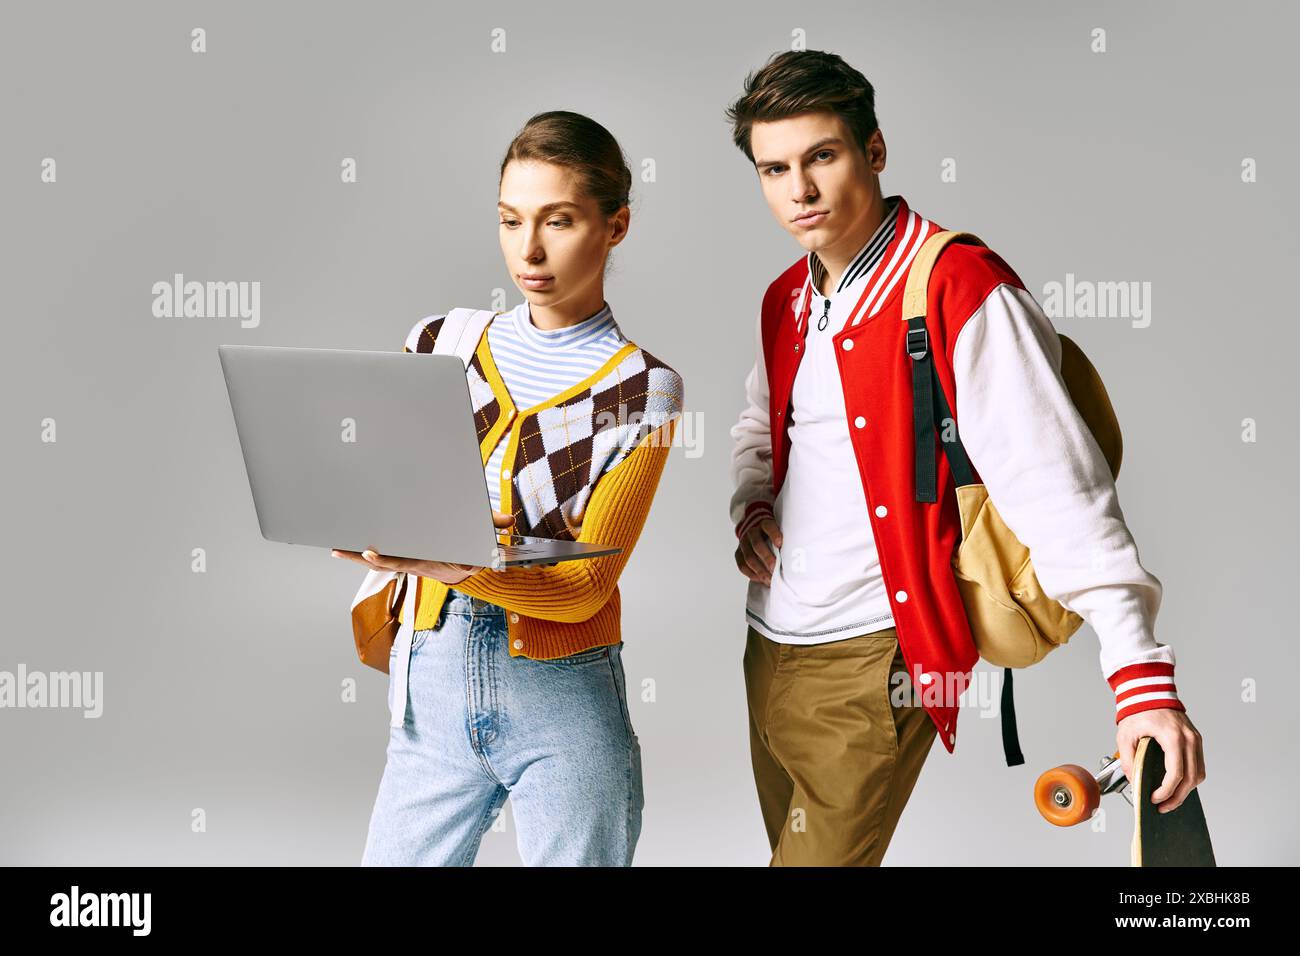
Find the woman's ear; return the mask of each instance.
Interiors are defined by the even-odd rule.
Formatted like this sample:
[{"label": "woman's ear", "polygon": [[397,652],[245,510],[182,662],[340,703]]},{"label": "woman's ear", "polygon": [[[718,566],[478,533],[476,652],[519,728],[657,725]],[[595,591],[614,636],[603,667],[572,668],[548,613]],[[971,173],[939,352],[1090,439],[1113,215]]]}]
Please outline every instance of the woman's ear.
[{"label": "woman's ear", "polygon": [[615,212],[609,219],[610,231],[610,248],[619,244],[625,239],[630,225],[630,208],[625,205]]}]

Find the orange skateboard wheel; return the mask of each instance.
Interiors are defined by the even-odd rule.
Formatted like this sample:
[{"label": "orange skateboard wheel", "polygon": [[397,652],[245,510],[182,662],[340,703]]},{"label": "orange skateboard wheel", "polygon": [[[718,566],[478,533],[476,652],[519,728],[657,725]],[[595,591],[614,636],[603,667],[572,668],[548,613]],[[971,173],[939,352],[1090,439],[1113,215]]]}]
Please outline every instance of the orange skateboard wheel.
[{"label": "orange skateboard wheel", "polygon": [[1039,812],[1049,823],[1063,827],[1076,825],[1089,819],[1100,803],[1101,793],[1096,778],[1087,770],[1080,766],[1071,764],[1057,767],[1045,772],[1037,779],[1034,789],[1034,799]]}]

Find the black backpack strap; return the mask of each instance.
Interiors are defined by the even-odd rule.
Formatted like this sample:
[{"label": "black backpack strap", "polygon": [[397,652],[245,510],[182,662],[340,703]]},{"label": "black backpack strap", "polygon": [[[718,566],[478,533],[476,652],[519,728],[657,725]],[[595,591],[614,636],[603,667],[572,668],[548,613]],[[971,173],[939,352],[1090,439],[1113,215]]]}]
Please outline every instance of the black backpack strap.
[{"label": "black backpack strap", "polygon": [[917,502],[937,502],[936,467],[933,391],[930,383],[934,374],[924,316],[909,318],[905,347],[912,362],[915,464],[915,492]]},{"label": "black backpack strap", "polygon": [[[932,362],[932,370],[933,404],[938,413],[935,425],[954,478],[955,485],[959,487],[974,483],[974,473],[963,445],[960,440],[957,422],[951,411]],[[951,431],[951,440],[945,440],[944,436]],[[951,421],[951,429],[944,426]]]},{"label": "black backpack strap", "polygon": [[[908,319],[906,350],[912,362],[916,501],[937,503],[937,491],[935,438],[936,432],[947,456],[957,486],[969,485],[974,481],[973,470],[959,436],[959,429],[940,384],[931,350],[924,315]],[[952,428],[944,427],[950,421]]]},{"label": "black backpack strap", "polygon": [[1003,750],[1008,767],[1024,764],[1025,760],[1019,744],[1014,705],[1012,669],[1006,666],[1001,694],[1001,715]]},{"label": "black backpack strap", "polygon": [[[958,426],[939,381],[923,316],[908,318],[906,349],[912,363],[916,501],[937,503],[937,463],[935,445],[936,429],[957,487],[974,483],[973,470],[960,438]],[[1003,747],[1007,766],[1019,766],[1025,762],[1019,743],[1014,704],[1012,668],[1006,667],[1001,693],[1001,723]],[[951,429],[944,427],[951,421]],[[944,439],[950,432],[951,440]]]}]

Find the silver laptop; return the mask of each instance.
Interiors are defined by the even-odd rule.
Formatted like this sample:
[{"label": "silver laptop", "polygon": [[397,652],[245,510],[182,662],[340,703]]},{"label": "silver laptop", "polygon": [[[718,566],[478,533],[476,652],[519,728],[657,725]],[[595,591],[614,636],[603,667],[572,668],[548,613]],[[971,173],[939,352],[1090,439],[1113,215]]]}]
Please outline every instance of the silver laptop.
[{"label": "silver laptop", "polygon": [[218,350],[260,529],[266,540],[352,551],[371,549],[382,555],[500,568],[553,563],[617,553],[622,549],[590,543],[507,534],[495,529],[463,362],[454,355],[220,344]]}]

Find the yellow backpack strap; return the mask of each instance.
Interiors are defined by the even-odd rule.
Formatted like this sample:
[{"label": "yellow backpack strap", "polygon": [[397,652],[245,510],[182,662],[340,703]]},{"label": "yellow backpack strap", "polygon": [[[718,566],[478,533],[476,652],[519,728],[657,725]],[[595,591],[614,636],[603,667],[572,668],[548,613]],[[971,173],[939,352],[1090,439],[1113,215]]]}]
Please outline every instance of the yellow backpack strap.
[{"label": "yellow backpack strap", "polygon": [[935,447],[936,434],[942,444],[956,484],[962,486],[974,483],[973,470],[957,435],[953,434],[950,439],[943,423],[953,417],[939,382],[931,349],[926,320],[928,281],[938,255],[951,241],[983,245],[982,241],[969,232],[941,231],[925,241],[912,262],[906,280],[902,316],[907,325],[905,352],[911,361],[915,464],[915,501],[934,504],[937,500],[937,459]]},{"label": "yellow backpack strap", "polygon": [[972,233],[948,230],[938,232],[926,240],[916,255],[909,270],[905,286],[902,317],[905,321],[911,318],[926,315],[928,282],[935,262],[941,251],[951,242],[958,242],[983,246],[984,242]]}]

